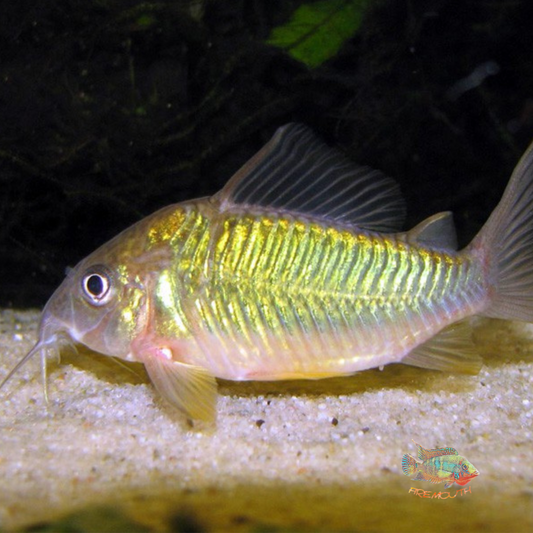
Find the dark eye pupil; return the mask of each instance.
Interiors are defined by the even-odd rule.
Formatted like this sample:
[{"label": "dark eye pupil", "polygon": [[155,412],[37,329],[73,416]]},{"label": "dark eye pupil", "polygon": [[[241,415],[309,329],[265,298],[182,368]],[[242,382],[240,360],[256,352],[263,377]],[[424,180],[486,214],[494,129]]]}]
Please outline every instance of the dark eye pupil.
[{"label": "dark eye pupil", "polygon": [[112,276],[104,266],[100,265],[89,269],[81,279],[81,286],[80,288],[85,299],[90,304],[96,306],[105,305],[113,295],[112,286]]},{"label": "dark eye pupil", "polygon": [[90,276],[87,280],[86,285],[88,291],[94,296],[99,296],[104,290],[104,282],[101,276],[95,274]]}]

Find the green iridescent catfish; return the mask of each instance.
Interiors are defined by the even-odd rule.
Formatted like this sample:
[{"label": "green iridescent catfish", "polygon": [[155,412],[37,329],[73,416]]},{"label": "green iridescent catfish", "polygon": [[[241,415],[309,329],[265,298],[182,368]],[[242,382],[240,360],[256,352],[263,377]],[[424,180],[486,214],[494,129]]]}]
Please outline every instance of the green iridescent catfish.
[{"label": "green iridescent catfish", "polygon": [[168,206],[132,226],[77,264],[53,295],[43,310],[38,342],[4,381],[35,354],[40,353],[45,379],[47,357],[57,354],[62,346],[79,343],[106,355],[143,363],[156,388],[172,404],[193,418],[212,419],[215,413],[216,377],[232,380],[313,379],[344,375],[398,361],[427,368],[477,373],[481,364],[471,340],[467,317],[478,315],[533,321],[533,147],[528,150],[516,168],[502,200],[479,234],[465,250],[457,251],[451,213],[436,214],[407,233],[399,232],[405,209],[396,183],[376,171],[355,165],[337,151],[321,143],[304,125],[290,124],[278,130],[271,141],[236,173],[224,188],[215,196]]}]

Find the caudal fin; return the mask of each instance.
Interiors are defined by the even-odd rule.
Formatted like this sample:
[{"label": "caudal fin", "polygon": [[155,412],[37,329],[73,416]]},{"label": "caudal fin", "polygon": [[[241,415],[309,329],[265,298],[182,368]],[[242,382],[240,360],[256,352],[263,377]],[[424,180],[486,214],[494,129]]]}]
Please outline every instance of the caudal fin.
[{"label": "caudal fin", "polygon": [[489,267],[489,280],[493,290],[489,307],[483,314],[492,317],[533,322],[533,145],[532,143],[517,165],[501,200],[485,225],[470,245],[471,249],[481,252]]},{"label": "caudal fin", "polygon": [[402,467],[403,473],[407,476],[412,476],[417,472],[418,468],[418,463],[415,458],[408,454],[405,454],[402,459]]}]

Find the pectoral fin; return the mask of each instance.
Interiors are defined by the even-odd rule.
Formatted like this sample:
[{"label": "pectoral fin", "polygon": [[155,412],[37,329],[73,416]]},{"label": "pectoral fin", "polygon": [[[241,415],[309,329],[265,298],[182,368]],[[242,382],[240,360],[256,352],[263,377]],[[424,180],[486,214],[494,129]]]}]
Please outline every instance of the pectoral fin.
[{"label": "pectoral fin", "polygon": [[193,419],[198,419],[209,422],[214,420],[217,391],[217,385],[214,376],[205,369],[201,367],[175,361],[158,354],[148,354],[142,359],[151,380],[158,391],[166,400]]}]

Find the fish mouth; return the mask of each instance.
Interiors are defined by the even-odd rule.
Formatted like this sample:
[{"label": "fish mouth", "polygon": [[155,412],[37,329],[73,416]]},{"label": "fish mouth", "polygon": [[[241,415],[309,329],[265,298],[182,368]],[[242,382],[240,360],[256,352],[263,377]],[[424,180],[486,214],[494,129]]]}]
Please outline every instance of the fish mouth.
[{"label": "fish mouth", "polygon": [[459,485],[465,485],[473,479],[478,476],[479,476],[479,472],[477,470],[467,476],[463,476],[462,478],[457,480],[456,483]]}]

